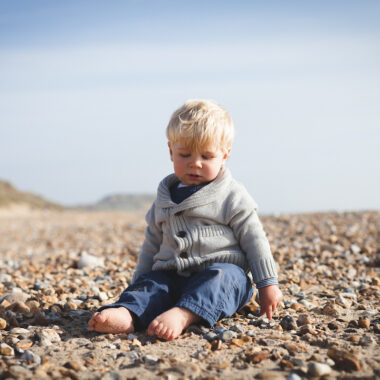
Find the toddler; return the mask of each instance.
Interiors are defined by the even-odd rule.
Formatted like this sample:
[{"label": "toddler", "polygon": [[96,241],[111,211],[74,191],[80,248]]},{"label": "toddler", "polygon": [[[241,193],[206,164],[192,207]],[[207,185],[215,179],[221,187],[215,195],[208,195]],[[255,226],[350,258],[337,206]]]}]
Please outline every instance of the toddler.
[{"label": "toddler", "polygon": [[221,319],[232,315],[250,301],[253,293],[251,281],[247,275],[250,270],[259,293],[261,315],[266,314],[270,320],[283,295],[278,287],[276,268],[265,233],[256,213],[257,206],[244,187],[233,179],[225,164],[230,154],[234,131],[233,123],[228,112],[211,100],[189,100],[172,115],[166,131],[170,155],[174,168],[174,173],[164,178],[158,186],[157,197],[146,217],[147,227],[136,270],[131,284],[121,295],[118,302],[100,308],[89,321],[89,330],[108,333],[127,333],[147,328],[147,334],[167,340],[176,339],[191,323],[202,322],[211,326]]}]

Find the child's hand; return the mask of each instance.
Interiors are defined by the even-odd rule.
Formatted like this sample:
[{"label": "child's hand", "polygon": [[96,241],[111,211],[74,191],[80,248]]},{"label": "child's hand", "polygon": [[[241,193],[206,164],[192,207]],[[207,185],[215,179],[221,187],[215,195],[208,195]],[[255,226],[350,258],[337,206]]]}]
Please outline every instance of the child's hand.
[{"label": "child's hand", "polygon": [[266,313],[269,320],[273,319],[272,318],[272,314],[280,303],[282,299],[282,293],[277,285],[270,285],[259,289],[260,316]]}]

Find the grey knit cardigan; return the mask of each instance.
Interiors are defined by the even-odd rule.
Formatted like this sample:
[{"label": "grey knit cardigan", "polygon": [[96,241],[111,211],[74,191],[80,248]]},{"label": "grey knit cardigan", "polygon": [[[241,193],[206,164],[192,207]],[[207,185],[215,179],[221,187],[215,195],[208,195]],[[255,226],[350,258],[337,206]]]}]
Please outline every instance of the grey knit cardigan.
[{"label": "grey knit cardigan", "polygon": [[173,174],[165,177],[159,185],[156,199],[147,214],[146,219],[148,224],[145,234],[145,240],[140,251],[138,264],[132,282],[142,274],[152,270],[175,270],[180,274],[187,275],[192,272],[200,270],[215,262],[236,264],[246,271],[252,273],[253,281],[257,283],[265,279],[277,277],[276,265],[272,256],[268,240],[256,213],[257,205],[242,185],[233,179],[229,170],[224,168],[219,174],[216,179],[177,205],[171,199],[169,187],[180,180]]}]

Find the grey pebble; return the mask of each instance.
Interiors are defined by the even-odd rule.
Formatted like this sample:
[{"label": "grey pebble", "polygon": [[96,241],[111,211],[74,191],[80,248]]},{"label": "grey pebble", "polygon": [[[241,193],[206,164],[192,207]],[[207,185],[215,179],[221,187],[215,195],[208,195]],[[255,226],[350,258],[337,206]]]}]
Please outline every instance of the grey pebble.
[{"label": "grey pebble", "polygon": [[140,358],[147,364],[156,364],[159,360],[158,358],[151,355],[145,355]]},{"label": "grey pebble", "polygon": [[213,332],[216,334],[220,334],[228,330],[225,327],[221,326],[216,326],[213,328]]},{"label": "grey pebble", "polygon": [[364,346],[370,346],[376,343],[373,337],[368,335],[363,335],[360,340],[359,343],[359,345]]},{"label": "grey pebble", "polygon": [[237,324],[232,326],[231,325],[230,330],[238,333],[244,333],[244,329],[243,328],[240,324]]},{"label": "grey pebble", "polygon": [[220,334],[219,335],[220,338],[225,342],[237,337],[237,333],[233,331],[229,330],[227,330]]},{"label": "grey pebble", "polygon": [[204,335],[204,339],[205,339],[210,342],[211,342],[216,339],[217,339],[218,335],[213,332],[209,332],[209,333]]},{"label": "grey pebble", "polygon": [[286,380],[302,380],[302,379],[299,375],[295,373],[293,373],[289,374],[286,378]]},{"label": "grey pebble", "polygon": [[288,315],[287,315],[281,320],[280,324],[284,331],[285,330],[287,331],[292,330],[296,330],[297,328],[297,324],[295,320],[292,316]]},{"label": "grey pebble", "polygon": [[20,357],[20,359],[30,362],[32,362],[38,365],[42,364],[41,363],[41,357],[29,350],[25,350],[23,354]]}]

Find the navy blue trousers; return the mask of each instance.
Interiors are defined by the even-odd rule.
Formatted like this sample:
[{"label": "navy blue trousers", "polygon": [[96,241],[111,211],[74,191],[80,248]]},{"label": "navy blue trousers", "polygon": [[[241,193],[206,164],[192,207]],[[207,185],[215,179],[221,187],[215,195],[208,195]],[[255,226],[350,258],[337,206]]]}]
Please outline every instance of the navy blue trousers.
[{"label": "navy blue trousers", "polygon": [[192,273],[189,277],[182,276],[174,271],[152,271],[142,275],[122,293],[118,301],[113,304],[101,307],[99,311],[107,308],[124,307],[134,314],[135,324],[135,330],[145,329],[154,318],[175,306],[186,308],[204,320],[209,326],[213,326],[218,320],[232,315],[250,301],[253,293],[252,285],[244,270],[234,264],[222,263],[214,263],[201,271]]}]

